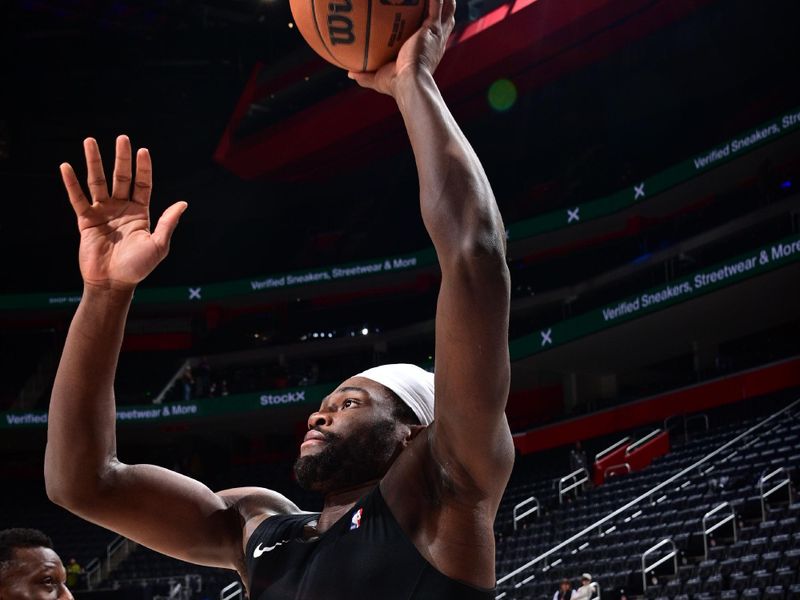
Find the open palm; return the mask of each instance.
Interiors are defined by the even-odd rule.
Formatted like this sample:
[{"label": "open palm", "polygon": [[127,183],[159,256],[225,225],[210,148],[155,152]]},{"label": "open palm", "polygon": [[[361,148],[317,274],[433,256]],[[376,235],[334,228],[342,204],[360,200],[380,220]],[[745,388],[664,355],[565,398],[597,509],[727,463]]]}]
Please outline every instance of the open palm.
[{"label": "open palm", "polygon": [[403,73],[415,74],[421,69],[433,74],[445,52],[447,41],[455,25],[455,0],[428,0],[428,13],[420,28],[403,44],[395,61],[388,63],[372,73],[349,72],[349,76],[362,86],[386,94],[394,96],[396,82]]},{"label": "open palm", "polygon": [[118,289],[132,288],[146,277],[168,253],[170,239],[181,215],[188,205],[184,202],[175,203],[164,212],[151,234],[150,228],[149,205],[152,186],[152,166],[149,152],[143,148],[136,154],[136,176],[131,195],[131,176],[132,158],[131,145],[127,136],[119,136],[117,140],[112,192],[109,194],[98,146],[95,140],[90,138],[84,141],[91,203],[86,197],[71,166],[67,163],[61,164],[61,174],[77,219],[81,237],[79,255],[80,270],[85,284]]}]

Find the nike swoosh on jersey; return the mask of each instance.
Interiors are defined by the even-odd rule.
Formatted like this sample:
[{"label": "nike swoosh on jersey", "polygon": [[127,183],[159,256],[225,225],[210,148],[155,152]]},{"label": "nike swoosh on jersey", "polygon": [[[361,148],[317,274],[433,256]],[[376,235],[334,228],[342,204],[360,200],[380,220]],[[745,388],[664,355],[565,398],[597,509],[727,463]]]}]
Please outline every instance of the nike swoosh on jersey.
[{"label": "nike swoosh on jersey", "polygon": [[278,542],[271,546],[262,547],[262,545],[260,542],[254,550],[253,555],[254,558],[259,558],[263,553],[269,552],[273,550],[277,547],[281,545],[285,544],[290,540],[284,540]]}]

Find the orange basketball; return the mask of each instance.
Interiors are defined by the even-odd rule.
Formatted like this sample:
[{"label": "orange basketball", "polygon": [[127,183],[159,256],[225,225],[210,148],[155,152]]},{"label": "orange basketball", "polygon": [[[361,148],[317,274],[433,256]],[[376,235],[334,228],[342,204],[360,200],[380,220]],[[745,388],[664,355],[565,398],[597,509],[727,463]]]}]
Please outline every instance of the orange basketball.
[{"label": "orange basketball", "polygon": [[353,71],[373,71],[395,58],[404,41],[419,29],[425,17],[427,8],[425,0],[290,0],[291,10],[299,31],[314,51],[334,65]]}]

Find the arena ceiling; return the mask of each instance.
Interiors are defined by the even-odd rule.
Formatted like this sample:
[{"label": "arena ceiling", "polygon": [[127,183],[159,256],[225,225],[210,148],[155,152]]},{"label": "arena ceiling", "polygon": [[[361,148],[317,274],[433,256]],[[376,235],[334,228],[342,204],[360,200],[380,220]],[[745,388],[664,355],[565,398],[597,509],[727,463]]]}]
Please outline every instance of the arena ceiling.
[{"label": "arena ceiling", "polygon": [[[75,223],[58,178],[58,164],[67,160],[82,169],[81,139],[96,136],[109,161],[115,135],[126,132],[136,146],[150,147],[155,163],[154,213],[178,199],[188,200],[191,206],[175,236],[172,254],[148,281],[154,285],[229,279],[277,270],[288,248],[311,263],[316,248],[307,241],[317,234],[337,233],[365,256],[370,256],[370,241],[383,233],[369,224],[379,215],[399,224],[412,251],[424,237],[414,201],[387,207],[380,194],[388,184],[414,197],[413,162],[407,148],[402,145],[368,170],[308,181],[243,180],[213,160],[257,64],[273,67],[299,56],[314,60],[295,29],[289,29],[288,3],[278,0],[95,2],[88,1],[18,1],[3,3],[0,15],[0,35],[3,84],[0,90],[0,187],[5,210],[0,222],[0,252],[3,256],[3,292],[75,290],[79,285]],[[513,116],[479,112],[467,126],[497,185],[521,163],[534,145],[543,145],[535,159],[546,158],[554,141],[535,138],[535,116],[540,108],[526,92]],[[771,9],[738,0],[722,4],[734,27],[754,29],[748,43],[767,38],[755,25],[769,22]],[[741,85],[758,75],[759,65],[748,64],[745,46],[736,57],[719,56],[719,65],[736,70]],[[660,1],[610,0],[606,3],[618,10],[675,3]],[[782,11],[798,16],[795,3],[783,3]],[[331,145],[313,160],[330,157],[336,146]],[[661,70],[669,58],[653,56],[654,63]],[[622,105],[617,123],[624,123],[624,112],[631,109]],[[260,155],[251,153],[238,158],[254,161]],[[636,83],[648,84],[640,70]],[[306,159],[299,153],[294,159],[299,165]],[[640,118],[653,118],[639,107]],[[797,22],[787,14],[782,23]],[[518,157],[506,165],[505,156]],[[709,2],[696,2],[698,10]]]}]

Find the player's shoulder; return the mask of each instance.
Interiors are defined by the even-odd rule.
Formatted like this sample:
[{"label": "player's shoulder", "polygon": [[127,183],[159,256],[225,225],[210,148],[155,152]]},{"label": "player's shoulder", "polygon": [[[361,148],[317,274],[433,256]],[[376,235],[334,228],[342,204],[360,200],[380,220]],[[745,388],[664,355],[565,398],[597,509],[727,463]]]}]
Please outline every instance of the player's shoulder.
[{"label": "player's shoulder", "polygon": [[282,515],[310,514],[306,511],[302,511],[295,503],[279,492],[260,487],[240,487],[221,491],[217,494],[232,508],[238,512],[242,530],[242,550],[246,552],[248,542],[253,534],[263,522],[271,517]]},{"label": "player's shoulder", "polygon": [[254,518],[265,517],[281,514],[293,514],[302,512],[295,503],[279,492],[261,487],[249,486],[228,489],[218,492],[218,496],[229,506],[237,511],[241,516],[243,521],[246,522]]}]

